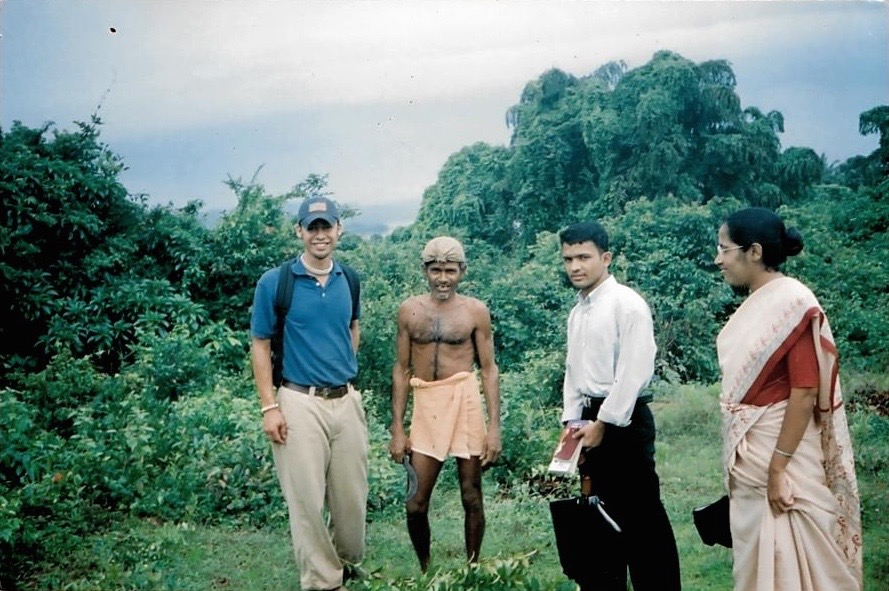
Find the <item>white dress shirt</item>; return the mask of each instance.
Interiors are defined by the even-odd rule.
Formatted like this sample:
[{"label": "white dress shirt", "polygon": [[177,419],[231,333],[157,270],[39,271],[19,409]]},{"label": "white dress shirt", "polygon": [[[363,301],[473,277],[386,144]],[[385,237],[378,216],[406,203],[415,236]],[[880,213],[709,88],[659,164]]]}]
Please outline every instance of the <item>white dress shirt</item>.
[{"label": "white dress shirt", "polygon": [[651,312],[645,300],[634,290],[617,282],[613,276],[609,276],[605,281],[585,297],[580,297],[569,315],[567,327],[567,348],[566,369],[563,390],[563,421],[580,418],[587,397],[605,398],[598,412],[597,419],[618,426],[628,426],[634,407],[641,390],[647,386],[653,375],[656,350]]}]

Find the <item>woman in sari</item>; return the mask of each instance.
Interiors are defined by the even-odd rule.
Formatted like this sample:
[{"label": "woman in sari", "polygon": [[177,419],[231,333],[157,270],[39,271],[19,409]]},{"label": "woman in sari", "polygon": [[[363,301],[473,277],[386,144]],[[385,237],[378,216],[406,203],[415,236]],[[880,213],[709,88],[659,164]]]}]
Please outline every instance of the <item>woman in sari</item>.
[{"label": "woman in sari", "polygon": [[725,280],[734,287],[750,291],[718,336],[717,349],[722,376],[723,460],[730,500],[730,519],[733,542],[734,591],[859,591],[862,586],[859,499],[851,445],[838,376],[837,351],[825,313],[813,293],[802,283],[781,273],[780,267],[787,257],[801,253],[804,244],[795,228],[787,229],[781,219],[767,208],[747,208],[729,216],[719,230],[716,263]]}]

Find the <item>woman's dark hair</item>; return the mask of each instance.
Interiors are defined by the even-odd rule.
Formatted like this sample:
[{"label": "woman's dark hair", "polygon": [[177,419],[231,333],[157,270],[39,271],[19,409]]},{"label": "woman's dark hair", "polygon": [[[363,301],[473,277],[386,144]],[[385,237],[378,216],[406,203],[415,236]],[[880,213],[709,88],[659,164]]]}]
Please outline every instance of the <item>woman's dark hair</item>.
[{"label": "woman's dark hair", "polygon": [[778,215],[766,208],[753,207],[738,211],[728,216],[725,221],[730,239],[747,250],[752,244],[757,243],[761,245],[763,252],[763,263],[767,269],[778,271],[781,264],[785,262],[788,256],[795,256],[803,250],[803,240],[796,228],[786,228],[784,223]]},{"label": "woman's dark hair", "polygon": [[589,241],[593,243],[603,253],[609,250],[609,237],[606,230],[597,222],[592,221],[576,223],[562,230],[559,235],[561,244],[574,245]]}]

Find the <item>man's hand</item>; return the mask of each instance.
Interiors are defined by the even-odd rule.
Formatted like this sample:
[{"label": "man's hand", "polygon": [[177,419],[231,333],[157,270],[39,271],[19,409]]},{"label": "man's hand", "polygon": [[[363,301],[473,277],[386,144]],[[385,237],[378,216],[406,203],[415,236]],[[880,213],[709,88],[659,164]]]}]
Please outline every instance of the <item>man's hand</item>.
[{"label": "man's hand", "polygon": [[401,463],[405,455],[411,452],[411,444],[410,440],[402,430],[397,432],[393,432],[389,445],[389,450],[391,458],[397,463]]},{"label": "man's hand", "polygon": [[263,416],[263,430],[272,442],[283,445],[286,441],[288,429],[283,414],[280,409],[275,408],[266,412]]},{"label": "man's hand", "polygon": [[500,455],[502,450],[501,433],[499,428],[489,428],[487,434],[484,448],[481,459],[481,466],[484,468],[496,462]]},{"label": "man's hand", "polygon": [[602,421],[596,420],[580,428],[573,436],[574,439],[581,439],[581,443],[582,447],[587,448],[596,447],[600,445],[604,435],[605,425]]}]

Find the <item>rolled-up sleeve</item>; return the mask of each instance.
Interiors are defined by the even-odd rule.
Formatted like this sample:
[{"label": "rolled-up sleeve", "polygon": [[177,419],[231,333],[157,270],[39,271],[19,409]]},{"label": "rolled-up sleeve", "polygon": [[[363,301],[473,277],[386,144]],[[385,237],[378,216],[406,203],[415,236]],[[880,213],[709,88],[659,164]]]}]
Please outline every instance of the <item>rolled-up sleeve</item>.
[{"label": "rolled-up sleeve", "polygon": [[571,420],[580,419],[583,411],[585,398],[576,388],[572,386],[569,376],[570,374],[570,367],[566,367],[565,377],[563,383],[563,411],[561,419],[563,423]]}]

